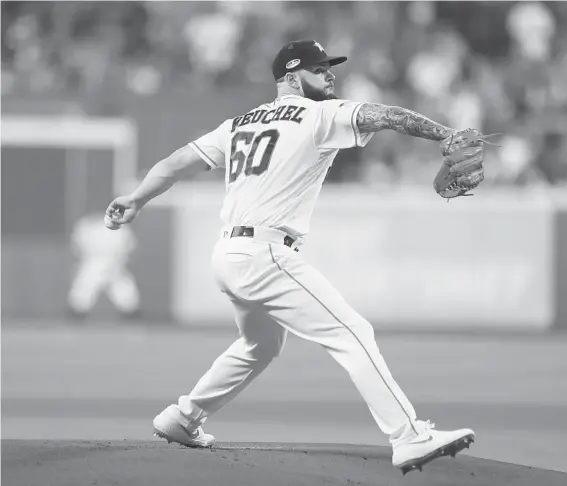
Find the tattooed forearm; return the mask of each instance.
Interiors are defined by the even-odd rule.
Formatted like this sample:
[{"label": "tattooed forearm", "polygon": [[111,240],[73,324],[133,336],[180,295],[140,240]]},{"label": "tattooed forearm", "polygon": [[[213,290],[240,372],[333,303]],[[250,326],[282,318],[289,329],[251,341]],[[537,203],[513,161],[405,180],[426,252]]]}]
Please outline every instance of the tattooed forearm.
[{"label": "tattooed forearm", "polygon": [[440,141],[450,136],[454,130],[437,123],[426,117],[410,110],[395,106],[390,106],[371,103],[365,103],[360,109],[357,116],[357,125],[361,133],[374,132],[386,129],[391,129],[404,134],[426,139]]}]

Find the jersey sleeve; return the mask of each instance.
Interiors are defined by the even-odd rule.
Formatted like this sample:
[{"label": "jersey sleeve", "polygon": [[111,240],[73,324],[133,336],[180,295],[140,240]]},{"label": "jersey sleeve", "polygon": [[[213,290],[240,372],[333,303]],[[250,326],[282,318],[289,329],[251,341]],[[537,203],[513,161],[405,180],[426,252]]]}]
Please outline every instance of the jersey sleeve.
[{"label": "jersey sleeve", "polygon": [[230,120],[227,120],[214,130],[189,143],[188,145],[213,169],[225,167],[225,153],[227,149],[227,143],[230,127]]},{"label": "jersey sleeve", "polygon": [[357,114],[363,103],[343,100],[326,100],[318,103],[319,107],[319,112],[315,122],[315,142],[318,147],[326,149],[343,149],[355,147],[364,147],[375,133],[360,133],[356,121]]}]

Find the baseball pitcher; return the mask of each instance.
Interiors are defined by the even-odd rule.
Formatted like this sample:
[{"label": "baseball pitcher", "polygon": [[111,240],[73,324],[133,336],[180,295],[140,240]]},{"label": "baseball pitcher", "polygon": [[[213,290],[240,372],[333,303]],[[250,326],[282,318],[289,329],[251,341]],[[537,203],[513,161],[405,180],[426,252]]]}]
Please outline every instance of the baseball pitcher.
[{"label": "baseball pitcher", "polygon": [[439,431],[428,421],[418,420],[414,408],[392,376],[377,346],[372,325],[355,311],[323,275],[302,258],[300,248],[309,232],[310,219],[328,169],[340,149],[365,146],[377,131],[394,130],[403,134],[439,142],[444,164],[433,182],[436,192],[447,198],[465,195],[483,180],[483,136],[475,129],[457,130],[446,127],[412,111],[399,107],[337,99],[334,86],[335,76],[329,68],[346,61],[346,57],[329,57],[319,43],[304,39],[286,44],[275,57],[272,68],[278,91],[277,98],[220,124],[215,130],[189,143],[155,165],[131,195],[116,198],[106,210],[105,223],[111,229],[117,229],[133,220],[144,205],[183,178],[204,170],[224,169],[226,192],[221,214],[222,226],[212,257],[212,267],[219,287],[231,302],[240,337],[217,359],[189,393],[157,415],[153,422],[155,433],[164,439],[192,447],[211,447],[215,439],[200,427],[209,416],[231,401],[255,379],[282,350],[288,331],[321,345],[348,373],[383,433],[388,434],[393,450],[393,464],[405,473],[441,456],[454,455],[475,440],[473,430]]}]

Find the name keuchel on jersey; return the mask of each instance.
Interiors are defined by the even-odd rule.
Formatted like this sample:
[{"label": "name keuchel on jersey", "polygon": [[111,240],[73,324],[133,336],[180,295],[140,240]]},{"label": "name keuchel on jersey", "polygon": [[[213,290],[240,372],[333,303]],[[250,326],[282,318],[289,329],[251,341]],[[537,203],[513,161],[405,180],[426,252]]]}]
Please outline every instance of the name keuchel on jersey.
[{"label": "name keuchel on jersey", "polygon": [[284,105],[272,110],[260,109],[254,110],[242,116],[239,116],[233,119],[231,133],[235,131],[238,127],[253,123],[257,123],[268,124],[275,121],[289,121],[297,123],[301,123],[304,119],[300,115],[307,109],[304,107],[300,107],[293,105]]}]

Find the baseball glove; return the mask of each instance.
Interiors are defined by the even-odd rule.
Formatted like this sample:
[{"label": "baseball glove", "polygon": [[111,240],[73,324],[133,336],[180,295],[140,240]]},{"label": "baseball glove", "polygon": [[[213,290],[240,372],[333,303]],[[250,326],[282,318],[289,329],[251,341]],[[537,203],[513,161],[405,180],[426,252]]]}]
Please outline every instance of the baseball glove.
[{"label": "baseball glove", "polygon": [[443,165],[435,177],[433,185],[436,191],[441,197],[449,199],[461,196],[470,196],[469,191],[477,187],[484,179],[484,144],[488,138],[498,134],[483,136],[477,129],[465,129],[456,131],[450,136],[441,142],[441,150],[444,157]]}]

